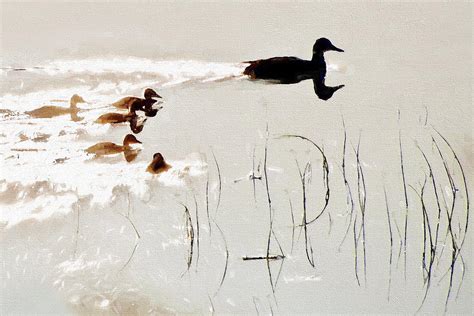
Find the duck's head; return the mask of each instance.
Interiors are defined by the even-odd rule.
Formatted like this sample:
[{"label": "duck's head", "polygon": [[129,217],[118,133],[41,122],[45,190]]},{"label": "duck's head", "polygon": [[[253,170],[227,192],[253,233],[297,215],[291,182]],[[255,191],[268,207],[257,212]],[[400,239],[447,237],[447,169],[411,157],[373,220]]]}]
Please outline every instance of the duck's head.
[{"label": "duck's head", "polygon": [[77,103],[86,103],[86,101],[80,96],[76,94],[75,94],[71,97],[70,101],[70,105],[72,106],[76,106]]},{"label": "duck's head", "polygon": [[138,140],[135,136],[131,134],[127,134],[124,138],[123,143],[124,146],[128,146],[132,144],[141,144],[142,142]]},{"label": "duck's head", "polygon": [[148,88],[144,91],[144,95],[145,99],[159,98],[163,98],[161,96],[156,93],[153,89],[149,88]]},{"label": "duck's head", "polygon": [[319,38],[315,43],[313,47],[313,54],[321,54],[327,51],[334,51],[343,52],[345,51],[333,45],[329,39],[325,38]]}]

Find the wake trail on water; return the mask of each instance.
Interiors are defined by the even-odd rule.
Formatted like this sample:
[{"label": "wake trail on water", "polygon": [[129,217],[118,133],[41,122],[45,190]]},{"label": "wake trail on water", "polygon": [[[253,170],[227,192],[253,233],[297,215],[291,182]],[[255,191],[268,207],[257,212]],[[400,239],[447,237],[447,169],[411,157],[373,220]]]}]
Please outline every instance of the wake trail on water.
[{"label": "wake trail on water", "polygon": [[[174,167],[166,173],[156,176],[145,172],[150,157],[140,157],[132,163],[125,162],[121,156],[103,159],[94,159],[83,150],[99,141],[107,140],[109,134],[121,128],[124,134],[130,133],[128,125],[115,127],[93,123],[97,117],[106,112],[118,112],[110,104],[128,95],[142,96],[144,88],[150,87],[162,94],[166,103],[166,90],[173,87],[241,79],[245,65],[228,63],[213,63],[189,60],[165,61],[131,57],[127,58],[109,58],[93,58],[73,60],[56,60],[32,67],[2,67],[0,74],[2,89],[0,93],[0,158],[2,165],[0,172],[0,227],[9,228],[30,219],[41,221],[62,214],[71,212],[78,201],[86,197],[92,205],[106,205],[112,201],[117,188],[126,186],[130,192],[142,198],[147,198],[156,186],[185,187],[188,178],[201,176],[207,172],[207,162],[201,153],[191,153],[181,159],[167,161]],[[78,104],[80,121],[72,121],[68,115],[46,118],[32,118],[24,112],[47,105],[68,107],[70,97],[75,94],[82,96],[87,104]]]}]

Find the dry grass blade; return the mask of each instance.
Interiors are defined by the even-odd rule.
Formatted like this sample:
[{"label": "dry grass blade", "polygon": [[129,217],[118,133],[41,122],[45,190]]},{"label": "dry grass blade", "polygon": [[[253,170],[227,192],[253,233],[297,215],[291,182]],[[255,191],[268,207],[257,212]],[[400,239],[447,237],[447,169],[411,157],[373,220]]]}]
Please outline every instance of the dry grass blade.
[{"label": "dry grass blade", "polygon": [[386,208],[387,218],[389,233],[390,248],[389,263],[389,270],[388,285],[387,296],[387,300],[390,301],[391,286],[392,276],[392,268],[393,248],[393,237],[391,220],[390,213],[385,185],[383,187],[384,192],[385,204]]},{"label": "dry grass blade", "polygon": [[197,249],[196,258],[196,271],[197,269],[199,260],[200,252],[200,230],[199,217],[198,204],[195,195],[193,196],[194,200],[195,208],[196,226],[196,251]]},{"label": "dry grass blade", "polygon": [[139,244],[139,240],[141,237],[138,230],[133,222],[130,217],[131,209],[131,204],[130,193],[128,190],[127,192],[128,209],[126,215],[124,214],[118,213],[122,216],[130,223],[134,231],[136,236],[135,240],[135,244],[130,256],[126,262],[119,271],[120,272],[126,268],[131,261],[137,249]]},{"label": "dry grass blade", "polygon": [[212,152],[213,158],[215,163],[218,175],[218,196],[215,213],[215,217],[217,217],[218,212],[221,200],[222,186],[222,180],[220,168],[219,164],[213,151]]},{"label": "dry grass blade", "polygon": [[266,129],[266,136],[264,152],[264,160],[263,169],[265,181],[265,187],[267,195],[267,199],[269,211],[269,229],[267,241],[266,254],[266,262],[270,285],[273,293],[275,292],[275,288],[272,275],[270,264],[270,260],[268,259],[270,256],[271,242],[271,238],[273,230],[273,218],[272,203],[270,195],[268,176],[267,166],[268,150],[268,123]]},{"label": "dry grass blade", "polygon": [[242,257],[242,260],[246,261],[259,260],[281,260],[285,258],[283,255],[271,255],[269,256],[246,256]]},{"label": "dry grass blade", "polygon": [[405,206],[405,210],[404,231],[404,237],[403,241],[404,253],[404,277],[406,282],[406,272],[407,252],[407,242],[408,220],[408,211],[409,207],[408,200],[407,186],[406,181],[404,167],[403,152],[402,147],[401,132],[399,129],[399,145],[400,165],[404,192]]},{"label": "dry grass blade", "polygon": [[182,204],[185,210],[184,216],[185,216],[186,238],[190,243],[188,251],[187,262],[187,269],[182,275],[182,276],[187,272],[188,272],[191,266],[193,258],[194,248],[194,229],[190,212],[187,206],[183,204]]},{"label": "dry grass blade", "polygon": [[294,214],[292,202],[290,196],[288,196],[290,210],[292,226],[292,231],[291,248],[290,253],[294,252],[293,251],[294,245],[295,225]]},{"label": "dry grass blade", "polygon": [[219,286],[214,295],[215,297],[223,285],[223,284],[226,277],[228,267],[229,259],[229,252],[226,239],[224,234],[222,230],[215,220],[214,223],[216,226],[222,238],[224,243],[225,249],[226,258],[223,272]]},{"label": "dry grass blade", "polygon": [[304,231],[305,247],[306,256],[308,261],[313,268],[315,267],[315,263],[313,255],[313,251],[310,240],[308,234],[307,218],[306,195],[306,181],[307,183],[306,177],[312,165],[308,162],[305,166],[303,173],[300,169],[297,161],[298,169],[302,186],[302,195],[303,211],[302,226]]},{"label": "dry grass blade", "polygon": [[205,195],[206,211],[208,226],[210,238],[212,235],[212,230],[210,217],[209,206],[209,172],[207,176]]},{"label": "dry grass blade", "polygon": [[360,282],[358,272],[358,240],[356,228],[357,226],[357,212],[354,217],[353,233],[354,251],[354,270],[357,283],[360,287]]},{"label": "dry grass blade", "polygon": [[457,190],[455,185],[451,174],[444,158],[440,153],[440,155],[442,158],[451,186],[453,194],[453,199],[452,203],[451,212],[447,211],[448,221],[448,229],[450,233],[451,237],[452,254],[451,258],[450,273],[450,278],[448,292],[446,297],[445,306],[445,314],[447,311],[448,304],[453,284],[454,272],[455,265],[457,260],[461,253],[461,250],[465,242],[466,237],[469,225],[470,207],[469,193],[467,187],[467,182],[465,174],[464,169],[456,153],[447,139],[437,130],[433,126],[433,128],[446,144],[448,146],[452,153],[460,170],[463,179],[465,198],[465,224],[462,237],[459,247],[453,232],[452,219],[454,211],[455,202],[455,198]]},{"label": "dry grass blade", "polygon": [[341,164],[342,170],[343,178],[346,191],[346,204],[349,208],[348,212],[349,214],[349,219],[345,233],[343,238],[337,250],[340,251],[346,239],[350,229],[352,222],[354,211],[354,202],[351,189],[347,179],[346,172],[346,153],[347,135],[345,123],[343,118],[344,137],[343,144],[342,166]]},{"label": "dry grass blade", "polygon": [[312,219],[307,221],[306,224],[307,225],[311,224],[317,221],[324,213],[328,206],[330,197],[329,174],[329,168],[327,158],[322,148],[309,138],[300,135],[286,134],[278,137],[276,139],[289,138],[294,138],[301,139],[313,145],[320,153],[322,155],[323,163],[322,167],[323,171],[323,177],[324,187],[326,188],[325,197],[325,202],[323,207],[316,217]]},{"label": "dry grass blade", "polygon": [[362,238],[363,254],[364,272],[364,276],[365,284],[367,284],[367,271],[366,248],[366,237],[365,220],[366,208],[367,192],[366,187],[365,178],[362,166],[360,162],[360,135],[357,147],[355,150],[357,170],[357,183],[359,206],[361,213],[361,224]]}]

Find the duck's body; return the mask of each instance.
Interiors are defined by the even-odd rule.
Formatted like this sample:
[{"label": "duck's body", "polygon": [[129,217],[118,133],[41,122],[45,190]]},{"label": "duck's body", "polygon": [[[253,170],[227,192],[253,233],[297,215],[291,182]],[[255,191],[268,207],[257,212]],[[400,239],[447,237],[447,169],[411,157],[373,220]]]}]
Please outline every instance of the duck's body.
[{"label": "duck's body", "polygon": [[134,160],[140,151],[140,149],[133,149],[131,145],[134,144],[140,144],[141,142],[136,139],[134,135],[129,134],[125,136],[123,141],[123,145],[119,145],[111,142],[101,142],[89,147],[85,151],[90,154],[94,154],[97,157],[109,155],[113,155],[117,154],[124,153],[127,162]]},{"label": "duck's body", "polygon": [[326,74],[326,65],[323,58],[322,60],[311,61],[305,60],[295,57],[273,57],[273,58],[250,61],[250,65],[244,70],[244,74],[250,76],[250,78],[255,79],[276,80],[282,83],[296,83],[308,79],[312,79],[316,77],[320,78],[324,78]]},{"label": "duck's body", "polygon": [[37,118],[50,118],[69,114],[73,120],[78,120],[77,113],[81,110],[77,108],[77,103],[85,103],[82,97],[75,94],[71,97],[70,102],[70,106],[69,108],[57,106],[45,106],[38,108],[34,110],[25,112],[27,114],[32,117]]},{"label": "duck's body", "polygon": [[313,55],[311,60],[305,60],[295,57],[276,57],[245,62],[251,64],[244,69],[244,74],[249,76],[253,79],[275,80],[281,83],[296,83],[306,79],[323,80],[326,74],[326,65],[324,57],[324,52],[331,50],[342,52],[344,51],[336,47],[326,38],[320,38],[315,43],[313,47]]},{"label": "duck's body", "polygon": [[112,103],[113,106],[120,109],[125,109],[129,110],[134,104],[137,110],[145,110],[147,106],[150,106],[157,101],[152,98],[163,98],[156,93],[153,89],[147,88],[144,92],[144,98],[142,98],[131,96],[125,97],[116,102]]},{"label": "duck's body", "polygon": [[159,174],[165,172],[171,168],[172,166],[166,163],[161,153],[155,153],[152,161],[148,166],[146,170],[148,172],[154,174]]}]

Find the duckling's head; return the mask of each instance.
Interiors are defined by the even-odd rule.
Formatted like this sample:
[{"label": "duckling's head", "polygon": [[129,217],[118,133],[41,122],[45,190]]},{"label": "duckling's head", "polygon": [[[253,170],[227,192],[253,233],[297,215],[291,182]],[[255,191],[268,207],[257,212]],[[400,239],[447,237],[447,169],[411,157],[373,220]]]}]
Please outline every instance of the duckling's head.
[{"label": "duckling's head", "polygon": [[160,165],[164,163],[164,158],[161,153],[155,153],[153,156],[153,162],[154,162],[158,165]]},{"label": "duckling's head", "polygon": [[78,103],[86,103],[86,101],[80,96],[76,94],[75,94],[71,97],[70,101],[70,105],[73,106],[74,106]]},{"label": "duckling's head", "polygon": [[131,144],[139,144],[143,143],[139,141],[135,136],[131,134],[127,134],[124,138],[123,143],[124,146],[129,146]]},{"label": "duckling's head", "polygon": [[315,43],[313,47],[313,54],[321,54],[327,51],[334,51],[343,52],[345,51],[339,48],[338,48],[331,43],[329,39],[325,38],[319,38]]},{"label": "duckling's head", "polygon": [[161,96],[156,93],[153,89],[149,88],[148,88],[144,91],[144,95],[145,99],[159,98],[163,98]]}]

